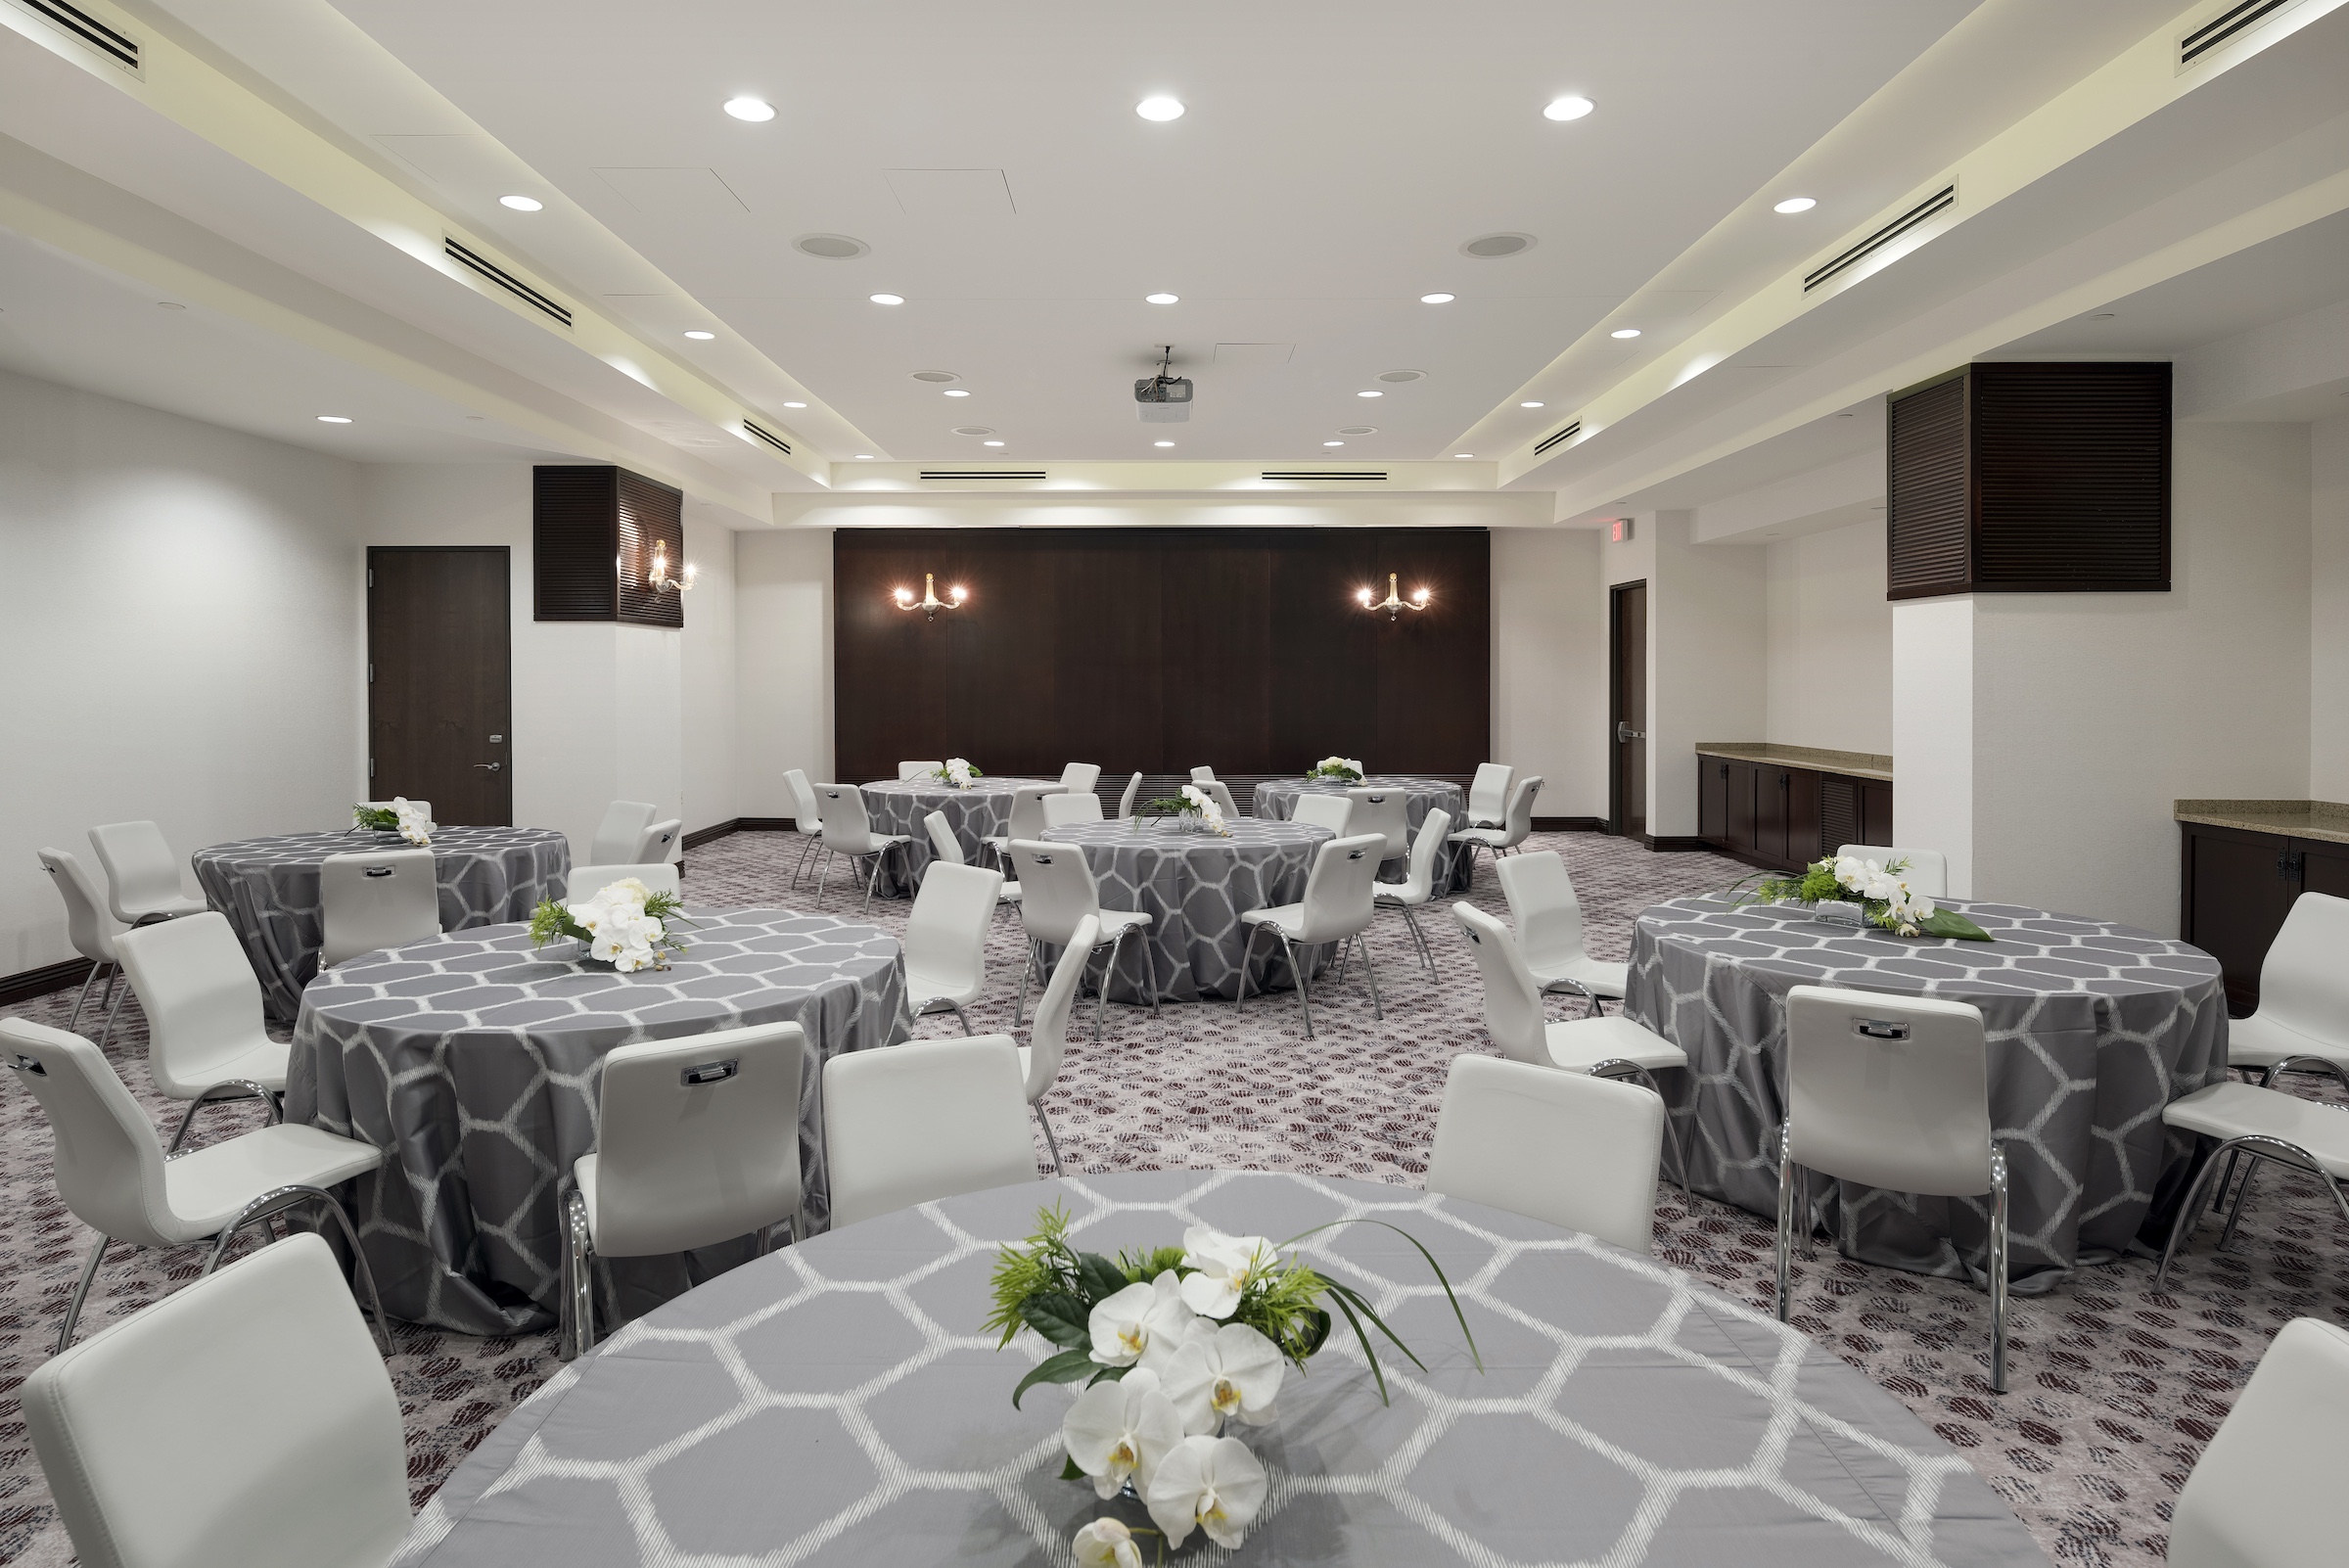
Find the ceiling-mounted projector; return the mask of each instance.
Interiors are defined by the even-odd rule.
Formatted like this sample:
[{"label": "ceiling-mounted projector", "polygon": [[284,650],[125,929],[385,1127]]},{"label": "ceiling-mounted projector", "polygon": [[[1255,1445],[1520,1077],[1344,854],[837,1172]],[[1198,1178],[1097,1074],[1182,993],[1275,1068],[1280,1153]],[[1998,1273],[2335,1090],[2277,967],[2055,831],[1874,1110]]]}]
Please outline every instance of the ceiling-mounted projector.
[{"label": "ceiling-mounted projector", "polygon": [[1159,373],[1153,377],[1137,379],[1134,384],[1134,396],[1140,421],[1146,423],[1186,423],[1194,391],[1193,384],[1188,378],[1173,378],[1171,374],[1172,346],[1163,346]]}]

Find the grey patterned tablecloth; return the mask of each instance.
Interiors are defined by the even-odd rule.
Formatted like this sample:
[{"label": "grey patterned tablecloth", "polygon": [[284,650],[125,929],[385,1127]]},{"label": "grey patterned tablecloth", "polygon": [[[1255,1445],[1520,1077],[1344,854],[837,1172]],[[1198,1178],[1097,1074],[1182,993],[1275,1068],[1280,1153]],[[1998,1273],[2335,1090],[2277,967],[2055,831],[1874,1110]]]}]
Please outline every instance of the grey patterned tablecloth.
[{"label": "grey patterned tablecloth", "polygon": [[1088,1483],[1062,1481],[1060,1426],[1075,1388],[1042,1385],[1012,1408],[1011,1387],[1045,1349],[1032,1333],[1002,1352],[981,1331],[994,1248],[1028,1233],[1039,1204],[1067,1202],[1079,1246],[1103,1252],[1177,1241],[1193,1222],[1279,1239],[1339,1218],[1375,1215],[1429,1246],[1455,1284],[1486,1366],[1477,1372],[1424,1263],[1405,1239],[1369,1224],[1321,1232],[1299,1249],[1322,1272],[1363,1290],[1429,1366],[1382,1356],[1394,1403],[1384,1407],[1344,1325],[1304,1375],[1290,1368],[1272,1424],[1234,1430],[1269,1471],[1269,1495],[1242,1548],[1227,1553],[1195,1534],[1174,1562],[1420,1568],[1443,1564],[1604,1563],[1623,1568],[1801,1568],[1870,1563],[1994,1568],[2046,1562],[2019,1522],[1959,1455],[1892,1398],[1821,1347],[1677,1270],[1536,1221],[1398,1186],[1269,1174],[1170,1172],[1099,1176],[1000,1188],[861,1222],[740,1268],[630,1325],[530,1397],[461,1464],[418,1516],[398,1564],[415,1568],[619,1568],[648,1563],[1067,1565],[1073,1531],[1103,1514],[1147,1526],[1133,1502],[1100,1502]]},{"label": "grey patterned tablecloth", "polygon": [[[1635,920],[1625,1012],[1686,1050],[1697,1084],[1678,1104],[1696,1189],[1775,1219],[1776,1131],[1784,1113],[1784,994],[1798,983],[1934,996],[1980,1007],[1988,1029],[1992,1122],[2008,1160],[2010,1271],[2017,1291],[2046,1291],[2078,1265],[2105,1262],[2163,1236],[2195,1142],[2163,1127],[2166,1103],[2226,1076],[2227,1013],[2217,961],[2188,945],[2126,926],[1992,903],[1948,901],[1996,938],[1989,944],[1851,932],[1791,906],[1730,906],[1716,897],[1656,904]],[[1990,1199],[1924,1198],[1810,1176],[1811,1203],[1848,1256],[1911,1270],[1980,1281]]]},{"label": "grey patterned tablecloth", "polygon": [[[1316,848],[1333,837],[1326,828],[1247,818],[1230,822],[1228,836],[1180,831],[1157,819],[1139,818],[1047,830],[1044,839],[1082,847],[1093,874],[1103,908],[1149,912],[1148,953],[1130,937],[1109,984],[1111,1000],[1148,1003],[1154,969],[1164,1001],[1196,1001],[1208,996],[1236,998],[1249,929],[1239,918],[1244,911],[1301,901]],[[1292,986],[1276,941],[1260,937],[1251,965],[1250,992]],[[1335,947],[1307,949],[1316,972]],[[1057,960],[1058,948],[1047,948],[1047,965]]]},{"label": "grey patterned tablecloth", "polygon": [[[191,859],[208,902],[228,918],[245,946],[263,989],[265,1009],[272,1019],[288,1024],[297,1017],[303,989],[315,975],[322,939],[321,864],[328,854],[406,849],[405,843],[369,833],[313,833],[233,842],[199,850]],[[542,898],[561,897],[572,862],[568,839],[554,830],[502,827],[439,827],[432,834],[441,927],[445,932],[528,919]]]},{"label": "grey patterned tablecloth", "polygon": [[[596,1147],[596,1106],[603,1054],[622,1044],[762,1023],[797,1021],[807,1035],[800,1123],[806,1233],[829,1222],[820,1096],[822,1061],[846,1051],[897,1043],[910,1036],[899,943],[872,926],[768,907],[689,912],[688,950],[666,970],[624,974],[579,966],[570,941],[533,953],[525,929],[492,926],[338,965],[307,991],[295,1034],[286,1106],[288,1118],[364,1140],[387,1151],[383,1173],[357,1178],[359,1231],[389,1314],[477,1334],[506,1333],[552,1323],[559,1299],[559,1189],[568,1187],[574,1162]],[[643,1310],[752,1252],[747,1240],[674,1259],[613,1260],[608,1267],[623,1314]]]},{"label": "grey patterned tablecloth", "polygon": [[[870,822],[875,832],[909,836],[910,846],[886,855],[877,890],[884,897],[911,897],[935,857],[924,820],[931,810],[944,812],[970,864],[994,867],[993,853],[983,849],[983,840],[1006,834],[1017,786],[1053,781],[1022,777],[982,777],[968,790],[953,788],[934,779],[878,781],[861,785]],[[863,861],[861,870],[869,875],[870,861]]]},{"label": "grey patterned tablecloth", "polygon": [[[1253,811],[1260,818],[1285,821],[1294,815],[1297,798],[1306,794],[1345,795],[1352,788],[1393,789],[1406,794],[1406,818],[1412,843],[1430,811],[1441,808],[1451,814],[1451,832],[1466,827],[1466,792],[1461,786],[1439,779],[1397,776],[1367,776],[1358,785],[1299,779],[1267,781],[1255,786]],[[1448,845],[1438,855],[1432,884],[1436,893],[1468,890],[1472,879],[1473,857],[1464,848]],[[1407,869],[1407,860],[1391,860],[1382,867],[1381,878],[1392,881],[1402,880]]]}]

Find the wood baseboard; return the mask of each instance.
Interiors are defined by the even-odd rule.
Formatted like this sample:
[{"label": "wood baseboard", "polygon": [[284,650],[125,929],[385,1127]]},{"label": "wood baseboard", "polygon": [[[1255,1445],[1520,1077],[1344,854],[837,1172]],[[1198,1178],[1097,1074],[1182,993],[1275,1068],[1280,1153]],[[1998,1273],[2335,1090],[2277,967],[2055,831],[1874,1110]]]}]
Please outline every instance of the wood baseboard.
[{"label": "wood baseboard", "polygon": [[1593,816],[1535,816],[1532,820],[1533,830],[1539,832],[1603,832],[1607,829],[1605,819]]},{"label": "wood baseboard", "polygon": [[1706,851],[1719,853],[1714,845],[1702,838],[1691,836],[1662,836],[1643,834],[1638,836],[1640,844],[1653,853],[1681,853]]},{"label": "wood baseboard", "polygon": [[0,1005],[7,1005],[31,999],[59,990],[81,985],[89,975],[92,965],[88,959],[77,958],[70,960],[0,977]]},{"label": "wood baseboard", "polygon": [[738,817],[730,819],[686,833],[683,837],[681,849],[688,851],[730,835],[739,829],[742,820]]}]

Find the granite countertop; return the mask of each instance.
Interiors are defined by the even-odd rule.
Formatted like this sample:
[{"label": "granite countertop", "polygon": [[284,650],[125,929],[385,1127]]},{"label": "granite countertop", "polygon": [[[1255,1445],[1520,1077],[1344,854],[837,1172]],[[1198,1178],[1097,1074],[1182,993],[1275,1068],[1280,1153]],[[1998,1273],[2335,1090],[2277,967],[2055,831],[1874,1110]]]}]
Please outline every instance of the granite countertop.
[{"label": "granite countertop", "polygon": [[2310,800],[2244,800],[2182,799],[2175,801],[2176,820],[2247,831],[2349,844],[2349,805]]},{"label": "granite countertop", "polygon": [[1697,743],[1693,750],[1699,755],[1770,765],[1796,766],[1889,783],[1893,782],[1893,759],[1888,755],[1868,754],[1758,742],[1728,742],[1721,743]]}]

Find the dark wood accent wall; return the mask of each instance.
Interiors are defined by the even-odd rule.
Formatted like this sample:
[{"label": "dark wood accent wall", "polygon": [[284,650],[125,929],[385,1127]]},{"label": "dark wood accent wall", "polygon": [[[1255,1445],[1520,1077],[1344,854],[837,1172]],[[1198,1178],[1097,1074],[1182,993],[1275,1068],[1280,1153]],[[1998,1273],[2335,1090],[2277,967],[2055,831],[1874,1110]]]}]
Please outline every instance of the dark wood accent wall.
[{"label": "dark wood accent wall", "polygon": [[680,492],[642,476],[609,465],[540,465],[533,470],[533,564],[534,619],[541,621],[597,621],[674,628],[682,625],[682,594],[651,590],[645,580],[658,547],[665,545],[671,574],[681,572],[684,560]]},{"label": "dark wood accent wall", "polygon": [[[850,782],[892,776],[898,759],[966,756],[988,772],[1055,775],[1072,760],[1101,763],[1104,788],[1130,771],[1178,774],[1205,763],[1227,775],[1295,773],[1330,753],[1359,758],[1375,772],[1467,774],[1490,756],[1490,545],[1485,530],[842,530],[835,534],[836,765]],[[933,573],[942,598],[953,584],[969,589],[969,604],[928,620],[892,602],[893,589],[919,591]],[[1432,605],[1392,622],[1355,601],[1363,586],[1383,598],[1390,571],[1406,596],[1424,584]]]},{"label": "dark wood accent wall", "polygon": [[1966,592],[2168,591],[2170,584],[2170,365],[2164,362],[2065,363],[1979,363],[1891,396],[1888,407],[1888,597],[1896,599]]}]

